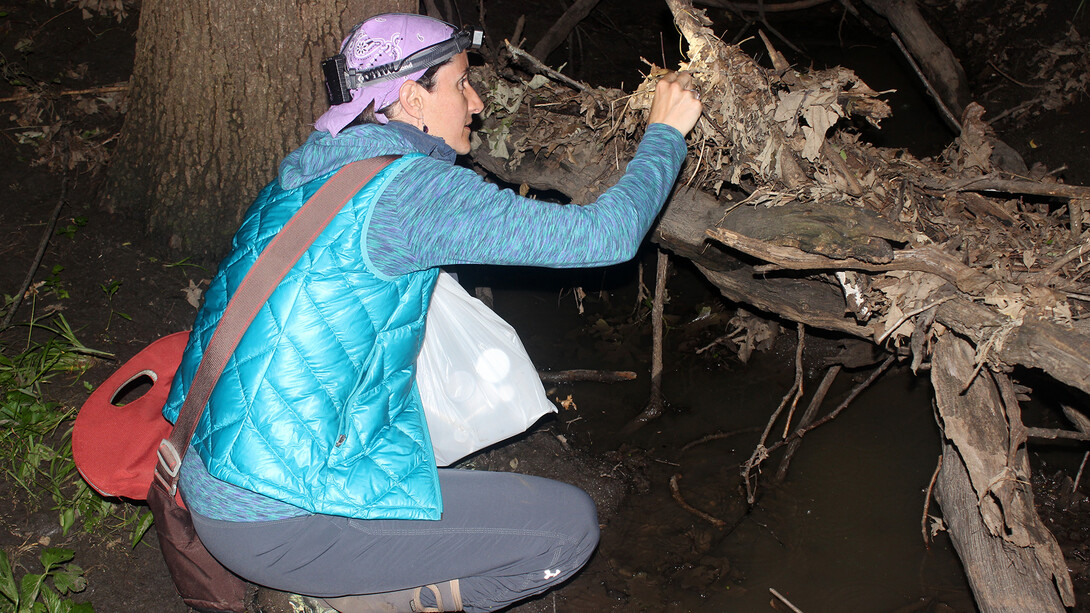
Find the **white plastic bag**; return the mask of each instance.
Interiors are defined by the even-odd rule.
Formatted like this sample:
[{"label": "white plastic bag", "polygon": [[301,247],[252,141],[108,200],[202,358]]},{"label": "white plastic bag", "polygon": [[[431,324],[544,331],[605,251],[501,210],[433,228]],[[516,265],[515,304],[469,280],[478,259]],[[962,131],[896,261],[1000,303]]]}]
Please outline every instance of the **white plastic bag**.
[{"label": "white plastic bag", "polygon": [[417,360],[417,384],[425,412],[437,464],[446,466],[478,450],[524,431],[545,414],[558,410],[547,398],[538,375],[514,329],[484,304],[470,295],[448,273],[440,272],[429,309],[423,346]]}]

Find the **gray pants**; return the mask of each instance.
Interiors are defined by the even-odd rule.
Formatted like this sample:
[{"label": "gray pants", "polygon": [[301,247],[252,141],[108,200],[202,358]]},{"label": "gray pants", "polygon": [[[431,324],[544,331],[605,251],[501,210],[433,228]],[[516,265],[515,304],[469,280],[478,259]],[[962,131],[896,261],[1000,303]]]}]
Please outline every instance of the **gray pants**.
[{"label": "gray pants", "polygon": [[363,520],[318,514],[272,521],[236,522],[211,519],[193,513],[194,526],[204,545],[226,567],[251,582],[284,591],[320,597],[331,597],[392,591],[459,579],[465,611],[469,613],[492,611],[541,592],[567,579],[586,563],[598,542],[597,514],[593,501],[579,488],[560,482],[520,474],[459,470],[439,470],[444,509],[441,520]]}]

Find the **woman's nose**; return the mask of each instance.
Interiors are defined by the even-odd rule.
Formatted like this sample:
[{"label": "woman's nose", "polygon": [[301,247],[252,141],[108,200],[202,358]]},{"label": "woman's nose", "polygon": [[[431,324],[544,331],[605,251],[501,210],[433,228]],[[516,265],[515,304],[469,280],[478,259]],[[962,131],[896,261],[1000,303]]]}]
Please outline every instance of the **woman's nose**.
[{"label": "woman's nose", "polygon": [[467,88],[467,98],[469,111],[473,114],[477,114],[483,111],[483,101],[477,93],[474,87],[470,85]]}]

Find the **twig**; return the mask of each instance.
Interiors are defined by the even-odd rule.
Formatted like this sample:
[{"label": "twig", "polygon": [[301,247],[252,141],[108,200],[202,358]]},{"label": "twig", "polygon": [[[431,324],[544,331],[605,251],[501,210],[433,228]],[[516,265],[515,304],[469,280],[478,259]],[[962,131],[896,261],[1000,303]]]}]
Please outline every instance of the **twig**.
[{"label": "twig", "polygon": [[961,122],[954,115],[930,82],[923,73],[919,66],[896,33],[892,33],[891,36],[896,45],[908,62],[920,80],[924,85],[926,90],[932,98],[939,108],[943,117],[954,132],[960,134],[962,130]]},{"label": "twig", "polygon": [[1049,277],[1054,275],[1070,262],[1079,258],[1090,249],[1090,242],[1084,242],[1077,247],[1074,248],[1047,268],[1042,274],[1042,277]]},{"label": "twig", "polygon": [[1072,486],[1072,494],[1078,490],[1078,485],[1081,479],[1083,472],[1085,466],[1089,457],[1090,459],[1090,451],[1087,451],[1084,455]]},{"label": "twig", "polygon": [[771,594],[782,602],[787,606],[795,613],[803,613],[800,609],[793,604],[781,594],[773,588],[768,588]]},{"label": "twig", "polygon": [[1013,323],[1007,323],[994,332],[985,342],[978,352],[979,356],[974,369],[960,391],[960,394],[964,394],[969,389],[985,363],[987,362],[988,355],[991,350],[992,346],[999,342],[1000,348],[1008,334],[1012,331],[1015,326]]},{"label": "twig", "polygon": [[659,250],[657,256],[656,278],[655,293],[652,306],[652,336],[653,344],[652,351],[651,384],[649,401],[643,412],[627,424],[621,431],[622,437],[628,437],[648,422],[660,416],[662,412],[663,400],[662,394],[663,316],[666,288],[666,280],[669,261],[669,257],[665,251]]},{"label": "twig", "polygon": [[930,309],[938,306],[954,298],[956,296],[947,296],[905,314],[900,318],[876,340],[876,344],[881,345],[888,336],[907,321],[910,318],[920,314]]},{"label": "twig", "polygon": [[[841,364],[834,364],[827,369],[824,377],[814,394],[807,408],[800,419],[799,428],[806,428],[814,419],[829,390],[842,368]],[[795,439],[788,446],[778,468],[776,478],[779,482],[784,480],[793,455],[801,444],[801,439]]]},{"label": "twig", "polygon": [[638,377],[636,372],[630,371],[617,371],[582,369],[572,369],[559,371],[538,371],[538,376],[543,383],[564,383],[582,381],[609,383],[634,380]]},{"label": "twig", "polygon": [[709,522],[718,528],[726,527],[727,523],[711,515],[692,506],[686,502],[682,496],[677,482],[681,479],[681,474],[674,474],[670,479],[669,483],[672,496],[677,503],[685,510]]},{"label": "twig", "polygon": [[0,331],[5,330],[9,327],[23,299],[31,284],[43,257],[56,225],[61,210],[65,202],[68,178],[64,177],[61,184],[61,194],[52,212],[38,247],[35,257],[19,290],[14,296],[10,309],[6,315],[3,322],[0,326]]},{"label": "twig", "polygon": [[927,519],[929,515],[929,510],[933,489],[941,469],[943,461],[943,457],[940,453],[938,457],[938,461],[926,491],[921,524],[921,528],[925,547],[929,548],[930,540],[930,535],[927,526]]},{"label": "twig", "polygon": [[785,438],[788,434],[796,407],[804,392],[803,387],[804,380],[803,375],[802,355],[805,342],[805,327],[803,323],[799,322],[797,326],[798,330],[798,344],[796,352],[796,362],[795,360],[797,390],[785,421],[784,431],[781,438]]},{"label": "twig", "polygon": [[886,371],[897,357],[892,354],[875,369],[867,379],[856,386],[845,400],[832,412],[805,428],[800,428],[792,432],[789,437],[778,442],[764,450],[765,457],[776,451],[793,440],[801,438],[811,431],[833,420],[847,408],[861,392],[868,388],[880,375]]},{"label": "twig", "polygon": [[1026,428],[1026,437],[1049,440],[1062,439],[1084,441],[1090,441],[1090,432],[1084,432],[1068,430],[1057,428],[1055,429],[1032,427]]},{"label": "twig", "polygon": [[868,378],[856,386],[850,393],[848,397],[829,414],[817,421],[807,428],[797,430],[792,434],[801,437],[812,430],[834,419],[850,405],[860,393],[866,389],[882,374],[890,367],[896,358],[896,355],[892,354],[886,359],[868,376]]},{"label": "twig", "polygon": [[760,427],[751,427],[723,433],[715,433],[702,437],[683,446],[680,451],[683,453],[699,445],[716,440],[724,439],[743,434],[760,431]]},{"label": "twig", "polygon": [[1027,88],[1039,88],[1043,86],[1024,83],[1014,78],[999,68],[993,61],[989,60],[987,63],[1002,76],[1014,83],[1020,86]]},{"label": "twig", "polygon": [[504,43],[507,49],[515,58],[524,60],[529,63],[537,70],[541,73],[555,80],[562,82],[583,92],[589,92],[590,88],[586,85],[568,77],[550,68],[529,53],[513,45],[510,41],[505,39]]},{"label": "twig", "polygon": [[[66,90],[54,93],[54,95],[63,96],[72,96],[107,93],[126,91],[130,88],[128,84],[115,85],[92,88],[73,90]],[[13,102],[31,98],[38,94],[34,92],[28,92],[26,93],[4,98],[0,98],[0,103],[9,102]]]},{"label": "twig", "polygon": [[[764,445],[774,424],[783,410],[792,399],[796,399],[800,393],[801,383],[798,366],[796,372],[796,378],[792,386],[782,400],[780,404],[770,417],[754,450],[748,460],[742,464],[741,475],[746,486],[748,503],[752,505],[755,501],[755,487],[750,473],[755,468],[759,466],[768,456],[770,449]],[[798,341],[796,351],[796,366],[801,362],[805,336],[803,323],[798,323]],[[771,448],[778,448],[782,440]]]}]

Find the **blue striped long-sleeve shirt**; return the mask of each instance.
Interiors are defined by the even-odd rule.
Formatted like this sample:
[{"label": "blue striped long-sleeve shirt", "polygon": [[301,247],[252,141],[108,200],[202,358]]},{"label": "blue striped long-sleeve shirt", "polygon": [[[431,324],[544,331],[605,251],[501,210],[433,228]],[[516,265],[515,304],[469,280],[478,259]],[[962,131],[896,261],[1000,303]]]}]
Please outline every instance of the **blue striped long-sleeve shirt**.
[{"label": "blue striped long-sleeve shirt", "polygon": [[[555,267],[588,267],[622,262],[632,258],[670,192],[686,153],[684,137],[674,128],[661,124],[650,124],[639,147],[621,179],[594,202],[586,205],[559,205],[526,198],[487,182],[473,171],[453,165],[455,154],[444,142],[405,124],[393,122],[384,126],[372,124],[349,128],[336,137],[315,131],[303,146],[289,154],[281,165],[278,180],[285,189],[293,189],[353,161],[386,154],[426,153],[392,182],[374,206],[367,237],[367,253],[375,270],[391,277],[438,266],[474,263]],[[208,475],[197,453],[187,453],[182,469],[180,486],[189,509],[207,517],[232,521],[269,520],[306,514],[301,509],[220,481]]]}]

